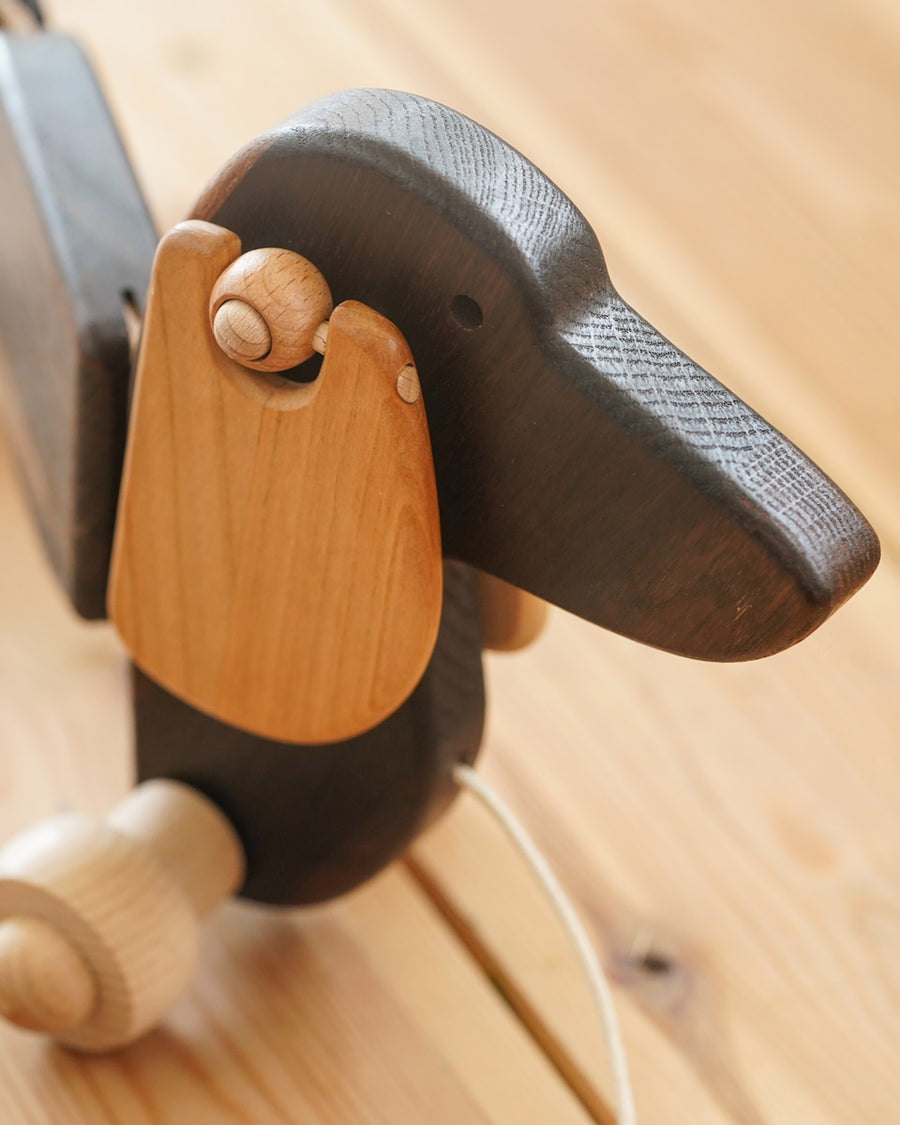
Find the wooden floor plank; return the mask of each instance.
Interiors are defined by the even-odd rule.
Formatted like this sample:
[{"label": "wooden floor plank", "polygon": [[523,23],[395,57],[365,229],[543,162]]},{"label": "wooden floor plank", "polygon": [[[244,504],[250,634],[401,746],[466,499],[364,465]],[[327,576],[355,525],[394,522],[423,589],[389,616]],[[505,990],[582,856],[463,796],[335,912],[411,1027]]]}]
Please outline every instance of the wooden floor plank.
[{"label": "wooden floor plank", "polygon": [[[792,653],[760,664],[722,669],[682,662],[609,636],[588,641],[584,624],[559,613],[529,660],[492,660],[493,719],[485,770],[523,815],[580,905],[616,982],[634,1065],[639,1107],[654,1122],[683,1121],[684,1105],[710,1100],[728,1122],[770,1122],[791,1114],[805,1122],[887,1121],[900,1091],[898,1067],[900,928],[897,731],[900,727],[900,646],[872,645],[900,610],[900,577],[890,564],[857,605]],[[530,1016],[607,1095],[583,980],[546,908],[519,868],[521,864],[475,809],[462,804],[414,851],[427,883],[497,974],[522,991]],[[672,1051],[683,1061],[681,1096],[669,1099],[660,1087],[660,1066],[675,1068]]]}]

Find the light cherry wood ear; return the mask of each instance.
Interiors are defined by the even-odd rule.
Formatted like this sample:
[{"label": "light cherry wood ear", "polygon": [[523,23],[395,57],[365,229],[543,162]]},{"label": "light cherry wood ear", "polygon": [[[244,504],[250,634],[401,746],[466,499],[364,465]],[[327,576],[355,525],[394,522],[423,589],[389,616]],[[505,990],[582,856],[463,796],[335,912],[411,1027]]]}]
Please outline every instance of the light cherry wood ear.
[{"label": "light cherry wood ear", "polygon": [[161,1020],[187,984],[196,961],[200,920],[220,901],[238,889],[243,879],[244,859],[241,845],[229,822],[207,799],[185,785],[169,781],[150,781],[136,788],[104,822],[72,812],[44,821],[7,844],[0,852],[0,1015],[21,1027],[53,1034],[63,1044],[89,1052],[110,1050],[130,1043]]},{"label": "light cherry wood ear", "polygon": [[524,591],[491,575],[476,571],[483,648],[500,652],[517,651],[529,646],[540,636],[546,624],[548,612],[547,603]]},{"label": "light cherry wood ear", "polygon": [[[425,409],[408,346],[397,328],[374,311],[353,301],[337,307],[325,332],[316,330],[330,301],[302,258],[266,250],[248,272],[236,235],[210,224],[189,221],[163,238],[155,262],[131,419],[110,576],[109,613],[137,665],[167,690],[217,719],[278,742],[319,743],[349,738],[376,725],[404,702],[424,672],[436,639],[442,603],[442,564],[438,505]],[[302,348],[284,353],[289,364],[318,342],[326,351],[316,382],[301,385],[276,375],[257,374],[229,358],[216,342],[226,338],[233,354],[266,347],[253,316],[235,331],[236,316],[222,322],[222,308],[248,297],[272,334],[272,356],[287,336],[293,308]],[[293,292],[311,277],[311,298]]]}]

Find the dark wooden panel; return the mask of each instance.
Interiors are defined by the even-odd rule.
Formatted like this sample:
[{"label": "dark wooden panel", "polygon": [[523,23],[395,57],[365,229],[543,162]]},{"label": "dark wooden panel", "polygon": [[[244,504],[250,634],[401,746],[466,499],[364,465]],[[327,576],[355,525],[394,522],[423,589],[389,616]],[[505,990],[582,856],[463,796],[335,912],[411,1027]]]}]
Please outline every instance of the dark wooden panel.
[{"label": "dark wooden panel", "polygon": [[718,661],[753,658],[779,651],[813,630],[870,575],[878,559],[878,542],[866,521],[840,491],[785,438],[662,337],[620,299],[611,285],[596,238],[575,206],[529,162],[492,134],[453,111],[408,94],[363,90],[328,97],[255,142],[207,190],[193,213],[236,231],[245,247],[284,246],[310,257],[327,276],[337,302],[352,297],[371,305],[397,323],[409,340],[421,372],[436,462],[445,552],[609,628],[674,652]]},{"label": "dark wooden panel", "polygon": [[79,613],[89,618],[104,617],[106,577],[123,447],[130,359],[123,304],[127,294],[141,308],[157,238],[121,143],[90,68],[77,46],[64,36],[0,36],[0,360],[3,371],[3,414],[27,493],[53,566]]},{"label": "dark wooden panel", "polygon": [[457,760],[475,761],[485,716],[477,599],[471,570],[459,563],[447,563],[444,574],[444,605],[438,640],[426,673],[408,701],[376,728],[344,742],[312,746],[292,745],[261,739],[201,714],[134,669],[134,699],[139,778],[170,777],[197,787],[226,812],[242,838],[249,860],[243,895],[272,903],[298,904],[328,899],[355,887],[403,852],[420,830],[444,808],[455,792],[450,770]]}]

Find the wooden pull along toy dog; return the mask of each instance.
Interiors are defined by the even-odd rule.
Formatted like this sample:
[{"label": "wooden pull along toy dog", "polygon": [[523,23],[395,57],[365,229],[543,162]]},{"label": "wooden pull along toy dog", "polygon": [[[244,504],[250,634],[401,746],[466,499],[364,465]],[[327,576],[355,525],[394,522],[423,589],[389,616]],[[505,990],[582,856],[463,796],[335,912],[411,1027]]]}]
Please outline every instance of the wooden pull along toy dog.
[{"label": "wooden pull along toy dog", "polygon": [[[575,206],[522,155],[461,114],[411,94],[363,89],[327,97],[245,147],[203,192],[188,218],[159,242],[89,66],[71,40],[43,32],[0,36],[0,322],[6,426],[47,552],[78,613],[92,619],[109,613],[133,659],[138,787],[104,824],[72,813],[41,824],[0,853],[0,1007],[11,1019],[89,1051],[128,1043],[161,1019],[190,974],[200,917],[231,891],[271,904],[313,903],[346,892],[396,858],[454,796],[453,765],[476,759],[483,726],[482,646],[517,647],[540,631],[541,598],[629,637],[682,655],[723,662],[764,657],[803,639],[871,575],[879,554],[872,528],[834,484],[759,416],[653,330],[614,292],[595,236]],[[132,388],[128,324],[143,311],[148,294]]]}]

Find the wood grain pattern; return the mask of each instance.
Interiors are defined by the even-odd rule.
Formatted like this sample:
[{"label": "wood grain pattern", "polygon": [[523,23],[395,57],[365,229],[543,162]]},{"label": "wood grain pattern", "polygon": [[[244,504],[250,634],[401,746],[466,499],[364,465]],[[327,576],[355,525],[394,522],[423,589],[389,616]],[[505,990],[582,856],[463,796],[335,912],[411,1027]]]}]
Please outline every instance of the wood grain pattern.
[{"label": "wood grain pattern", "polygon": [[571,201],[514,149],[462,115],[424,99],[388,90],[357,90],[322,99],[253,145],[241,173],[208,188],[193,214],[237,231],[245,247],[281,245],[312,257],[327,275],[337,301],[352,294],[404,326],[418,361],[429,411],[446,553],[625,635],[686,655],[717,660],[747,659],[777,652],[808,634],[869,577],[878,559],[877,539],[858,511],[801,453],[731,393],[655,332],[614,291],[595,235]]},{"label": "wood grain pattern", "polygon": [[[891,687],[900,671],[900,650],[893,642],[873,661],[873,644],[900,611],[897,567],[893,563],[853,613],[841,614],[822,635],[775,662],[716,669],[641,651],[612,636],[589,645],[584,624],[557,612],[542,640],[527,653],[536,676],[523,675],[523,661],[488,660],[493,709],[483,761],[491,779],[522,813],[581,908],[613,979],[631,1055],[639,1112],[645,1119],[676,1125],[691,1106],[691,1120],[710,1125],[774,1124],[792,1106],[803,1119],[830,1124],[890,1119],[898,1090],[895,1028],[898,900],[893,883],[900,851],[895,814],[900,788],[896,754],[900,707]],[[561,950],[558,927],[515,856],[478,809],[461,802],[415,849],[417,874],[588,1105],[608,1100],[610,1084],[597,1064],[600,1042],[577,963]]]},{"label": "wood grain pattern", "polygon": [[18,467],[51,560],[77,611],[88,618],[104,617],[107,569],[123,450],[130,356],[123,304],[127,298],[140,310],[157,236],[90,66],[75,43],[63,36],[0,36],[0,150],[3,172],[0,187],[0,378],[3,420],[16,452]]},{"label": "wood grain pattern", "polygon": [[[428,664],[437,634],[442,601],[440,529],[424,402],[408,404],[396,392],[396,379],[412,357],[400,333],[380,315],[352,301],[340,305],[331,316],[324,364],[315,382],[303,384],[255,374],[226,357],[214,339],[209,317],[216,309],[217,280],[239,256],[239,240],[227,230],[196,222],[179,225],[165,236],[157,253],[136,381],[110,577],[109,613],[137,665],[162,686],[213,717],[269,739],[287,742],[333,742],[350,738],[386,719],[409,696]],[[321,318],[318,307],[306,335]]]}]

